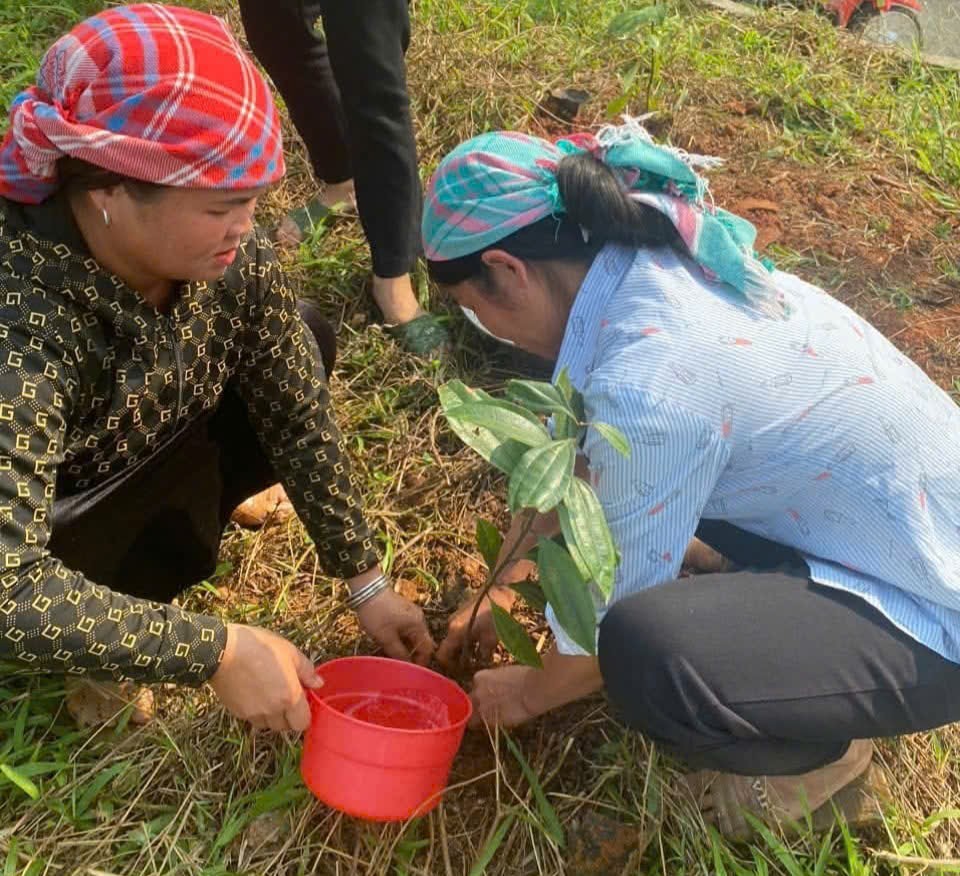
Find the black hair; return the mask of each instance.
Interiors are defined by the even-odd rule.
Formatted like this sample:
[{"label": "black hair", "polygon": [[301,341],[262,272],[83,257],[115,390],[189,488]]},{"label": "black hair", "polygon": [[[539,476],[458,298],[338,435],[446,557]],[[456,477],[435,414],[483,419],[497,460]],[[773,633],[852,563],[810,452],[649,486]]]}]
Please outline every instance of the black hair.
[{"label": "black hair", "polygon": [[630,198],[610,168],[588,152],[562,157],[557,170],[558,189],[565,209],[562,215],[546,217],[477,252],[449,261],[428,261],[428,270],[432,279],[442,285],[452,285],[486,275],[486,267],[482,260],[483,253],[490,249],[500,249],[526,261],[561,261],[590,263],[606,243],[617,243],[632,247],[671,247],[682,253],[688,252],[672,222],[656,209]]},{"label": "black hair", "polygon": [[60,188],[69,195],[73,194],[123,186],[135,200],[148,200],[169,187],[139,180],[103,168],[72,156],[66,156],[57,160],[57,175]]}]

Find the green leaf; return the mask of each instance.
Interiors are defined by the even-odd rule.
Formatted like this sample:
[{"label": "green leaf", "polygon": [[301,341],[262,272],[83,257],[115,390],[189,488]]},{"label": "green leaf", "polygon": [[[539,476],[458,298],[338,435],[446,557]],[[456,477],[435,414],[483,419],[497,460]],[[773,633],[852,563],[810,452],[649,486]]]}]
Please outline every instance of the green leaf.
[{"label": "green leaf", "polygon": [[508,612],[491,600],[492,616],[497,634],[503,645],[516,660],[525,665],[537,668],[542,668],[542,662],[533,642],[522,625]]},{"label": "green leaf", "polygon": [[586,418],[584,400],[582,394],[578,391],[574,389],[572,392],[571,405],[579,422],[583,422]]},{"label": "green leaf", "polygon": [[596,654],[596,608],[588,585],[568,552],[551,540],[540,538],[538,555],[540,583],[559,623],[572,640],[590,654]]},{"label": "green leaf", "polygon": [[556,413],[554,416],[554,435],[556,439],[577,439],[581,427],[573,418],[563,413]]},{"label": "green leaf", "polygon": [[15,835],[10,838],[9,848],[3,871],[3,876],[16,876],[18,868],[18,839]]},{"label": "green leaf", "polygon": [[221,850],[227,847],[246,825],[251,820],[247,814],[232,814],[222,826],[213,845],[211,852],[211,858],[216,857]]},{"label": "green leaf", "polygon": [[114,765],[100,772],[85,787],[75,807],[75,816],[80,817],[86,812],[97,797],[110,782],[129,767],[128,763],[122,762]]},{"label": "green leaf", "polygon": [[536,416],[516,405],[502,400],[497,400],[490,402],[474,402],[457,406],[445,412],[451,422],[455,421],[488,430],[501,441],[511,439],[533,447],[547,443],[551,439],[548,431]]},{"label": "green leaf", "polygon": [[518,762],[535,798],[545,831],[548,835],[558,846],[563,847],[565,842],[564,831],[554,808],[547,798],[538,776],[524,757],[516,744],[507,733],[503,731],[503,737],[508,747]]},{"label": "green leaf", "polygon": [[438,389],[438,395],[440,399],[441,406],[444,411],[448,409],[459,405],[476,401],[480,398],[478,391],[469,388],[459,380],[453,380],[441,385]]},{"label": "green leaf", "polygon": [[31,702],[29,699],[25,699],[17,711],[17,715],[13,732],[13,749],[17,750],[23,747],[24,737],[27,718],[29,714]]},{"label": "green leaf", "polygon": [[566,365],[558,376],[555,384],[562,397],[569,403],[571,402],[575,391],[572,386]]},{"label": "green leaf", "polygon": [[515,440],[508,440],[503,442],[490,454],[488,461],[509,476],[528,449],[527,445]]},{"label": "green leaf", "polygon": [[476,526],[476,540],[477,546],[487,565],[490,572],[494,571],[503,540],[501,534],[493,524],[483,519],[478,519]]},{"label": "green leaf", "polygon": [[568,551],[583,579],[589,582],[593,580],[593,576],[587,563],[583,557],[573,537],[569,522],[569,513],[562,503],[557,509],[561,527],[561,543]]},{"label": "green leaf", "polygon": [[499,823],[483,847],[478,857],[470,871],[468,876],[482,876],[486,873],[486,869],[494,857],[515,819],[515,814],[511,811]]},{"label": "green leaf", "polygon": [[573,412],[575,420],[581,422],[585,420],[585,409],[582,394],[575,389],[572,385],[567,368],[566,367],[561,370],[555,385],[570,406]]},{"label": "green leaf", "polygon": [[527,445],[514,441],[504,441],[490,430],[460,422],[449,416],[449,412],[465,404],[480,402],[493,402],[492,397],[482,391],[468,388],[460,380],[455,380],[441,386],[438,391],[442,409],[447,416],[448,422],[452,430],[462,441],[506,474],[510,474],[522,455],[527,449]]},{"label": "green leaf", "polygon": [[510,380],[507,385],[507,396],[510,400],[527,409],[540,414],[564,414],[573,417],[574,413],[567,399],[563,396],[558,388],[547,382],[526,380]]},{"label": "green leaf", "polygon": [[19,774],[25,777],[32,778],[39,775],[43,775],[60,772],[69,768],[70,764],[67,761],[51,762],[29,762],[20,764],[16,769]]},{"label": "green leaf", "polygon": [[580,478],[574,477],[570,482],[568,490],[558,510],[562,533],[575,563],[585,579],[594,582],[604,597],[609,598],[612,593],[618,559],[616,549],[600,503],[590,485]]},{"label": "green leaf", "polygon": [[542,613],[546,607],[546,598],[540,585],[531,581],[519,581],[508,586],[520,595],[531,609],[538,611]]},{"label": "green leaf", "polygon": [[608,26],[607,33],[610,37],[623,38],[631,35],[645,25],[662,22],[666,16],[665,6],[661,4],[654,4],[641,9],[628,10],[617,15]]},{"label": "green leaf", "polygon": [[514,513],[521,508],[534,508],[542,514],[551,510],[566,496],[572,478],[577,448],[572,438],[560,441],[552,441],[539,447],[532,448],[526,452],[511,474],[508,492],[508,505]]},{"label": "green leaf", "polygon": [[466,425],[450,419],[449,412],[455,408],[467,403],[475,402],[478,397],[459,380],[442,385],[438,390],[438,394],[442,408],[452,429],[462,441],[476,451],[487,461],[491,461],[491,454],[501,446],[502,442],[489,431]]},{"label": "green leaf", "polygon": [[609,118],[616,118],[622,114],[630,101],[631,97],[628,93],[624,93],[607,104],[605,111],[605,115]]},{"label": "green leaf", "polygon": [[34,782],[13,767],[6,764],[0,764],[0,773],[33,800],[38,800],[40,796],[40,791]]},{"label": "green leaf", "polygon": [[618,452],[626,458],[630,458],[631,454],[631,447],[626,437],[621,430],[609,424],[600,422],[590,423],[590,427],[594,429]]}]

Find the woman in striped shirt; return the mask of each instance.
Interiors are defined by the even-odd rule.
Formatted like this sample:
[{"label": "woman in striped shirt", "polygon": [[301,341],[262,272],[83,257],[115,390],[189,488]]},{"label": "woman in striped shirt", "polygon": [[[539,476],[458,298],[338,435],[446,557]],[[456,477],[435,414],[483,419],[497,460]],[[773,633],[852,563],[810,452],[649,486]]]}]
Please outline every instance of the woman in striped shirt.
[{"label": "woman in striped shirt", "polygon": [[[744,810],[773,821],[798,819],[808,807],[820,819],[832,815],[831,799],[853,820],[865,813],[874,738],[937,727],[960,715],[960,410],[921,370],[852,310],[797,277],[771,269],[754,258],[752,226],[710,204],[705,183],[693,168],[713,161],[657,146],[636,123],[628,125],[554,144],[519,134],[485,134],[462,145],[443,161],[431,183],[422,227],[432,276],[491,333],[555,362],[584,396],[588,419],[618,426],[632,446],[625,459],[590,429],[581,451],[622,557],[612,599],[599,607],[598,658],[586,655],[549,616],[557,639],[541,670],[515,666],[477,673],[474,696],[481,717],[514,725],[603,688],[627,721],[697,770],[687,779],[706,816],[734,838],[750,833]],[[696,535],[727,558],[715,574],[681,578],[682,558]],[[440,655],[450,656],[466,635],[463,613],[454,618]],[[485,609],[478,635],[489,644],[493,631]],[[539,534],[556,532],[555,521],[542,519]],[[503,581],[523,577],[526,570],[514,566]]]}]

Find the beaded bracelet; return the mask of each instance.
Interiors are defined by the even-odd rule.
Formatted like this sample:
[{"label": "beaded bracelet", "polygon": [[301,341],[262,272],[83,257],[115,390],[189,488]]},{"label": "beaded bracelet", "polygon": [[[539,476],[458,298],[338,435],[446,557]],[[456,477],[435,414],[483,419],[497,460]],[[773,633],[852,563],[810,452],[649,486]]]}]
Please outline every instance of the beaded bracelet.
[{"label": "beaded bracelet", "polygon": [[380,593],[390,587],[390,582],[385,574],[381,574],[350,595],[345,601],[346,607],[354,611],[357,610]]}]

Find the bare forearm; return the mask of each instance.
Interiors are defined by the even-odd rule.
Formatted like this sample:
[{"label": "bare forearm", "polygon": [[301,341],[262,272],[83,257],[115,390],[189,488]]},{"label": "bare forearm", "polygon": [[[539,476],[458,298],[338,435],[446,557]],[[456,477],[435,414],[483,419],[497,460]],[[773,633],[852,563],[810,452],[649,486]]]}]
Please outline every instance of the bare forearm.
[{"label": "bare forearm", "polygon": [[530,675],[530,681],[524,686],[523,695],[525,704],[532,715],[538,715],[583,698],[602,689],[603,685],[598,659],[592,656],[562,655],[553,648],[543,658],[543,669]]},{"label": "bare forearm", "polygon": [[559,520],[556,512],[550,512],[546,514],[536,514],[530,528],[524,533],[526,526],[526,516],[522,513],[515,517],[504,539],[500,554],[500,559],[512,554],[515,560],[524,558],[537,544],[539,538],[551,538],[558,534],[560,530]]}]

